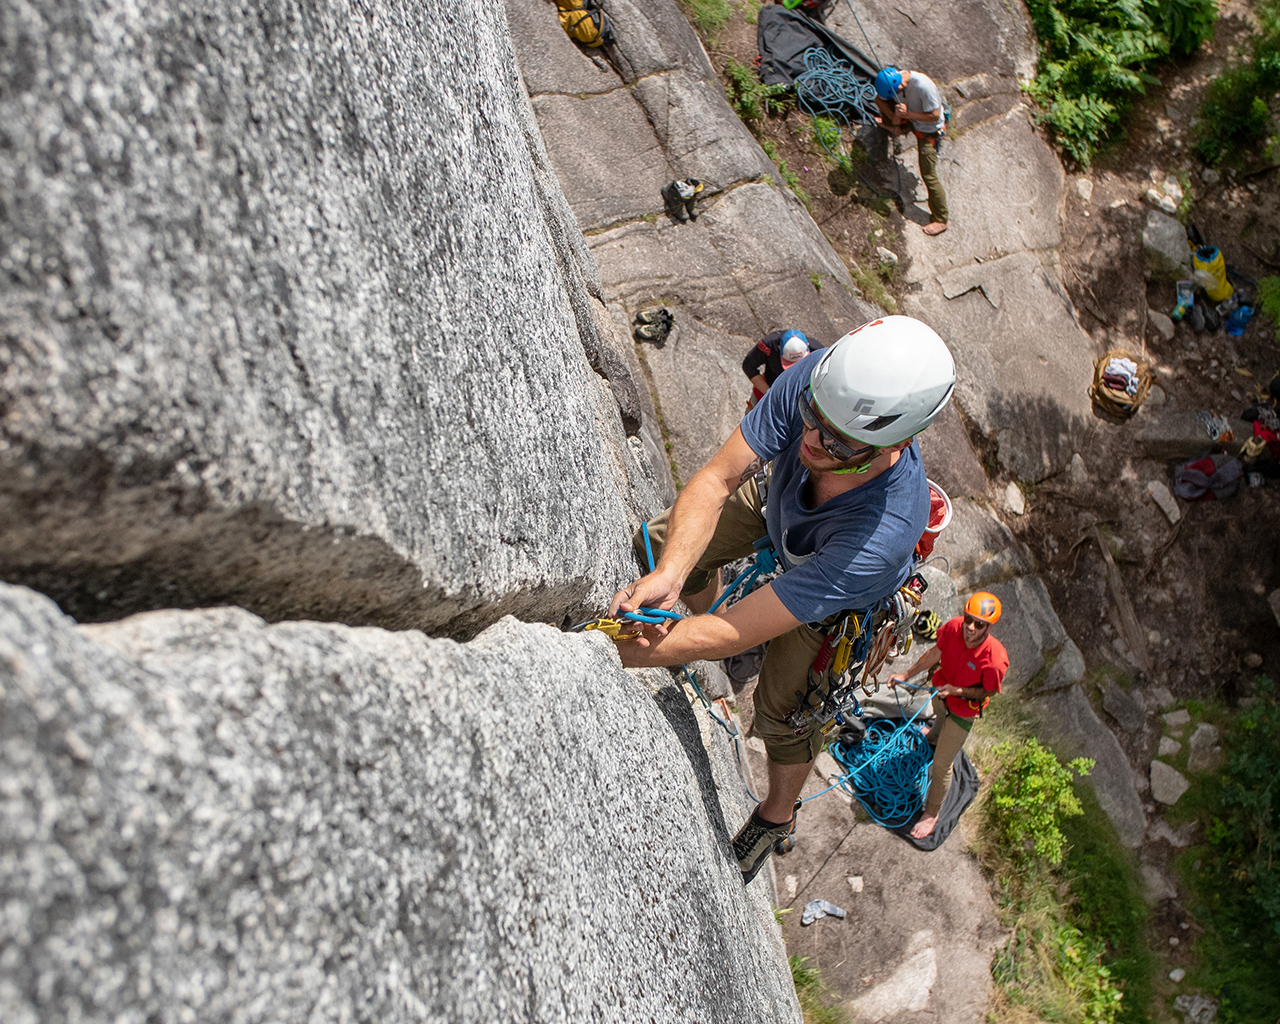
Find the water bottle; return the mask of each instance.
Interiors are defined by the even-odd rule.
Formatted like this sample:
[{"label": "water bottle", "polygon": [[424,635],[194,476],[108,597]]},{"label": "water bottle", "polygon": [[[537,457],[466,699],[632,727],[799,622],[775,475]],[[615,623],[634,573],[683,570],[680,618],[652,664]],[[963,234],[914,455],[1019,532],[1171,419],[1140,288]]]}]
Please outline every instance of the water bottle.
[{"label": "water bottle", "polygon": [[1233,336],[1240,336],[1249,322],[1253,313],[1253,306],[1241,305],[1232,312],[1225,325],[1226,333]]}]

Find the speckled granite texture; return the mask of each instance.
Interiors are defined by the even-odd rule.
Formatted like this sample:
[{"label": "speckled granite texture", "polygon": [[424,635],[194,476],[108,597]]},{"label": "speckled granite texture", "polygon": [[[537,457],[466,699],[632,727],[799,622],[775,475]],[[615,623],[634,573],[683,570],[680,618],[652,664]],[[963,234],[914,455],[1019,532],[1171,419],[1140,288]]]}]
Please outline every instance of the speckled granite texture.
[{"label": "speckled granite texture", "polygon": [[502,10],[476,1],[306,0],[102,2],[6,0],[0,42],[0,492],[0,576],[47,592],[84,622],[157,607],[241,604],[271,619],[304,617],[469,634],[506,613],[552,621],[596,606],[630,574],[629,533],[640,517],[661,507],[664,486],[623,433],[639,430],[640,401],[598,298],[599,276],[555,179],[517,73]]},{"label": "speckled granite texture", "polygon": [[77,627],[41,595],[0,584],[0,1008],[4,1023],[252,1021],[504,1022],[800,1022],[784,952],[762,885],[744,889],[727,843],[744,816],[731,753],[704,750],[694,714],[665,671],[629,676],[606,640],[503,619],[466,645],[418,634],[305,622],[270,625],[240,609],[149,613],[109,625]]}]

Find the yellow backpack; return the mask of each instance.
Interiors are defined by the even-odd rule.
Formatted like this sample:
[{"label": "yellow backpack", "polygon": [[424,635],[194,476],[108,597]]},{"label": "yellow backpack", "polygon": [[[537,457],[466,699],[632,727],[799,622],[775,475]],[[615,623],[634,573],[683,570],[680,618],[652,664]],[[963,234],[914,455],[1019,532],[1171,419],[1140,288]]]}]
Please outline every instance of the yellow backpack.
[{"label": "yellow backpack", "polygon": [[577,42],[589,47],[614,44],[615,38],[611,21],[598,0],[556,0],[561,25],[568,35]]}]

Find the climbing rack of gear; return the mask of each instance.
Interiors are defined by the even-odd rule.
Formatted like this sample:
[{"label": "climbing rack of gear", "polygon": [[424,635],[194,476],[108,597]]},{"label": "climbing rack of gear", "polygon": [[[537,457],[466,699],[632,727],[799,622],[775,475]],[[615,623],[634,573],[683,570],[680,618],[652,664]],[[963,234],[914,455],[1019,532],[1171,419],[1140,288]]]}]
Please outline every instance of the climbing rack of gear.
[{"label": "climbing rack of gear", "polygon": [[868,697],[879,690],[878,674],[885,662],[909,651],[912,644],[912,627],[928,584],[921,574],[915,573],[892,595],[873,607],[847,614],[830,630],[810,667],[805,691],[796,691],[798,703],[787,719],[796,735],[806,735],[813,727],[820,727],[825,735],[862,713],[857,691]]}]

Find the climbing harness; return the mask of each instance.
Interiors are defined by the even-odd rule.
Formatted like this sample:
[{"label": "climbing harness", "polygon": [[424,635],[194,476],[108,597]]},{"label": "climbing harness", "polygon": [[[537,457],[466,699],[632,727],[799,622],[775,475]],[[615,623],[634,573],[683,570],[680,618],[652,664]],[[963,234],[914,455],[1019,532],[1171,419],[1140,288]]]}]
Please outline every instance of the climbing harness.
[{"label": "climbing harness", "polygon": [[921,574],[915,572],[894,594],[871,607],[846,613],[828,632],[809,669],[805,691],[795,691],[799,702],[786,719],[798,737],[818,726],[826,735],[852,718],[860,718],[862,713],[856,690],[861,689],[864,696],[870,696],[879,690],[878,674],[886,661],[908,652],[912,644],[912,626],[928,584]]}]

